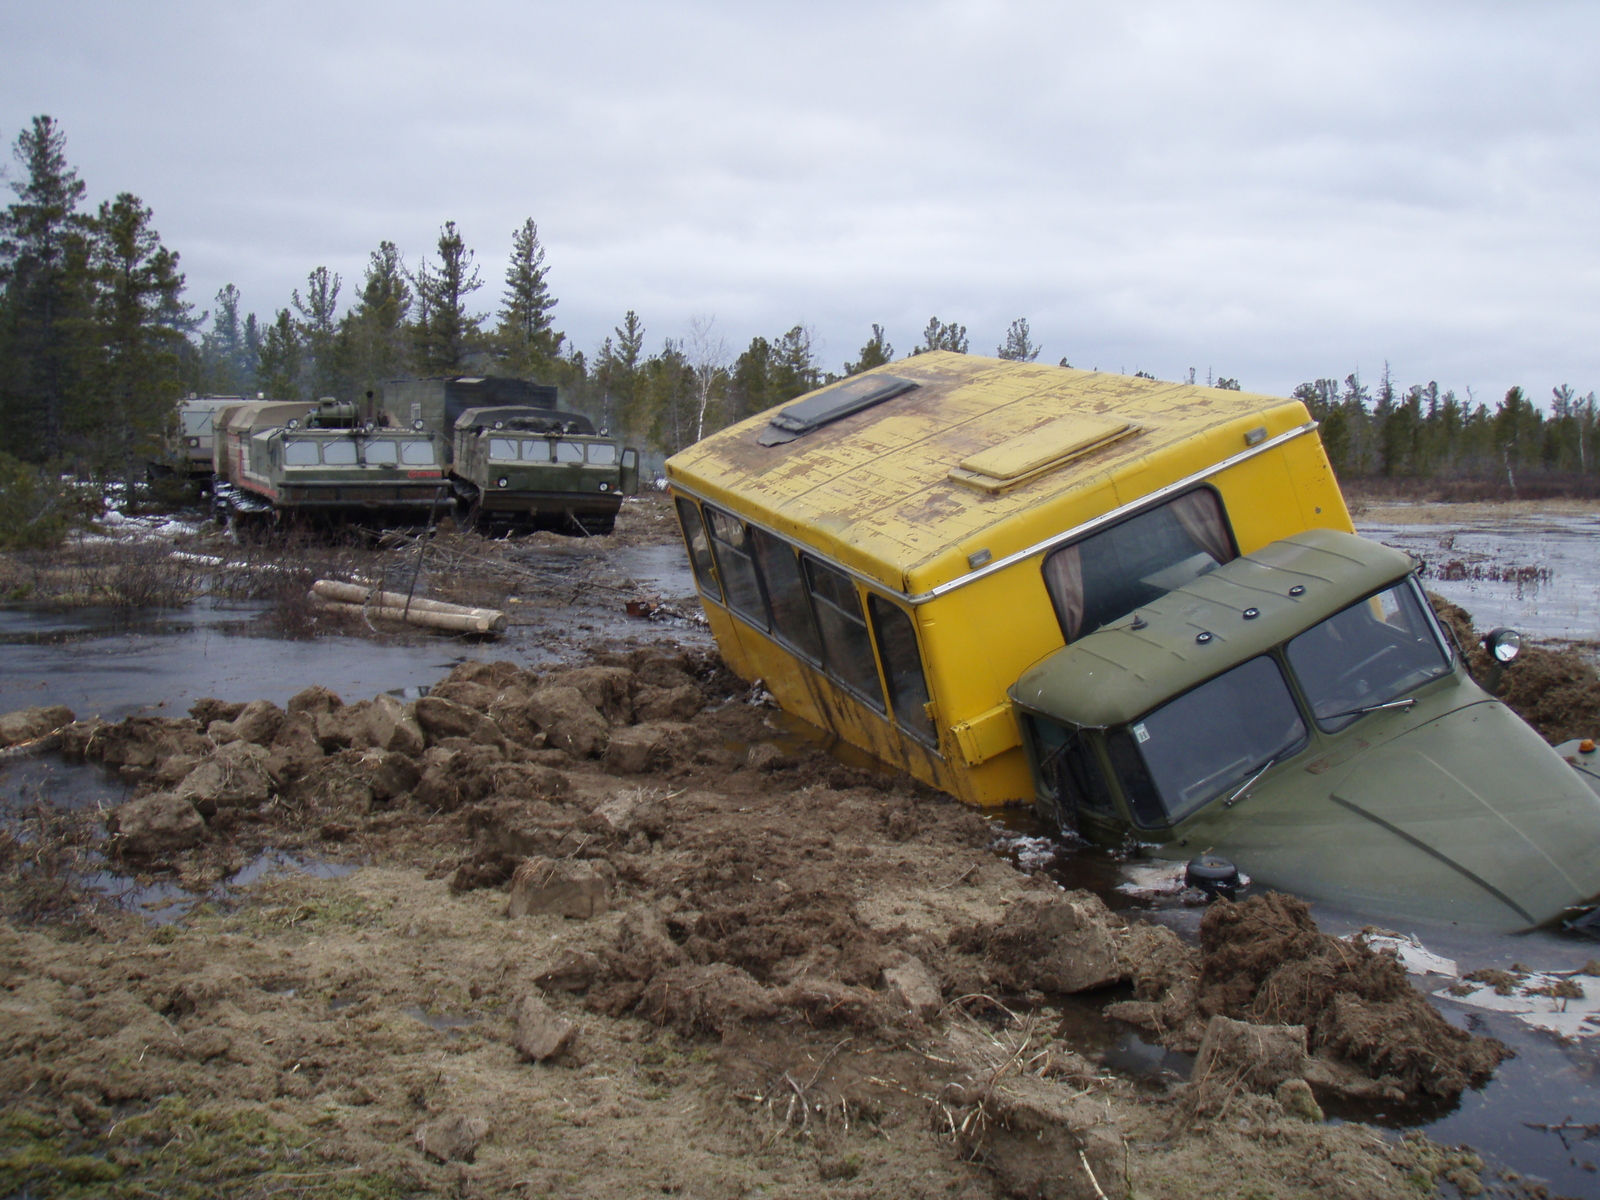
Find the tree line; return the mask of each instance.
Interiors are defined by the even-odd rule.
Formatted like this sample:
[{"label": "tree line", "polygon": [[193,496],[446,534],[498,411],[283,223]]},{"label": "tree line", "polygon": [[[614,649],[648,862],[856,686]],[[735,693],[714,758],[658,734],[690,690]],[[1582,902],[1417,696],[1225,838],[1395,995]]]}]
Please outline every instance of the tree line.
[{"label": "tree line", "polygon": [[[509,263],[493,311],[484,311],[484,281],[460,229],[447,220],[431,252],[410,266],[394,241],[380,241],[348,295],[341,275],[319,265],[266,320],[257,317],[232,283],[220,289],[210,310],[197,315],[185,296],[178,254],[161,243],[150,208],[128,192],[88,210],[85,185],[67,161],[64,130],[49,116],[38,116],[15,140],[15,200],[0,216],[0,434],[19,459],[131,479],[160,452],[174,421],[174,400],[188,392],[305,400],[358,399],[394,378],[496,373],[561,386],[564,406],[587,412],[603,426],[671,453],[722,427],[833,381],[896,360],[881,324],[837,373],[822,365],[813,331],[801,322],[774,336],[757,335],[735,354],[711,316],[692,319],[686,334],[647,348],[647,327],[632,309],[589,356],[557,329],[545,250],[531,216],[511,234]],[[1320,422],[1330,458],[1342,477],[1506,476],[1514,486],[1517,472],[1589,472],[1597,453],[1596,397],[1557,387],[1547,416],[1516,387],[1493,409],[1431,383],[1399,390],[1386,369],[1375,393],[1355,375],[1307,381],[1294,391]],[[967,327],[933,316],[910,353],[971,351]],[[1042,352],[1025,318],[1016,319],[993,352],[1002,359],[1034,362]],[[1237,378],[1207,376],[1209,386],[1238,390]]]}]

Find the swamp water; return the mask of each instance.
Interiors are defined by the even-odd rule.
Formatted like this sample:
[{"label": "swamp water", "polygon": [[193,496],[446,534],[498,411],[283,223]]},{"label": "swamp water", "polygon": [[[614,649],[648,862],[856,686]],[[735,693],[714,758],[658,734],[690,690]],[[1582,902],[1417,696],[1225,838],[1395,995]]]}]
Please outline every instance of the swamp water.
[{"label": "swamp water", "polygon": [[[284,701],[315,682],[355,700],[383,692],[415,698],[464,659],[509,659],[537,667],[581,646],[568,627],[557,641],[537,627],[514,627],[503,641],[478,643],[419,634],[380,642],[336,635],[298,642],[260,634],[263,605],[204,601],[180,610],[133,614],[96,610],[0,609],[0,710],[65,703],[81,716],[182,715],[200,696]],[[1600,1141],[1580,1127],[1600,1119],[1600,1039],[1572,1043],[1527,1027],[1509,1014],[1473,1009],[1444,997],[1433,1001],[1456,1025],[1501,1039],[1516,1052],[1484,1089],[1464,1094],[1454,1106],[1406,1111],[1351,1107],[1328,1116],[1425,1131],[1438,1142],[1471,1144],[1490,1160],[1487,1182],[1507,1168],[1569,1196],[1600,1195]],[[1429,585],[1472,612],[1479,625],[1511,624],[1537,637],[1600,640],[1600,559],[1584,549],[1600,522],[1575,518],[1510,530],[1362,522],[1362,532],[1441,564],[1461,559],[1504,567],[1543,566],[1549,574],[1506,583],[1507,570],[1465,570],[1460,581],[1430,576]],[[1175,900],[1136,899],[1117,889],[1127,881],[1127,865],[1100,853],[1061,846],[1026,813],[1010,812],[993,817],[997,850],[1071,888],[1091,889],[1124,915],[1159,921],[1193,941],[1202,911]],[[63,764],[53,754],[0,761],[0,817],[14,817],[38,802],[70,809],[113,805],[126,798],[126,786],[95,767]],[[1570,969],[1600,955],[1600,943],[1551,933],[1489,938],[1443,927],[1402,929],[1468,970],[1486,966]],[[584,588],[584,556],[529,550],[544,578],[577,577],[567,622],[580,624],[592,642],[616,636],[705,645],[709,636],[690,620],[641,621],[621,615],[623,587]],[[1071,998],[1059,1008],[1060,1034],[1114,1069],[1158,1085],[1186,1076],[1190,1062],[1099,1016],[1101,997]],[[154,921],[178,920],[198,902],[227,902],[232,891],[276,870],[332,877],[355,869],[268,851],[204,894],[183,891],[174,881],[145,886],[107,870],[92,876],[92,885]],[[678,546],[619,549],[607,561],[629,583],[685,612],[695,611],[692,578]],[[1316,904],[1313,910],[1323,929],[1341,936],[1361,929],[1363,919]],[[776,713],[782,732],[773,739],[785,752],[824,736]],[[1431,995],[1451,981],[1430,975],[1412,980]],[[416,1011],[416,1020],[454,1025],[453,1015]],[[871,766],[845,748],[839,755],[851,766]]]}]

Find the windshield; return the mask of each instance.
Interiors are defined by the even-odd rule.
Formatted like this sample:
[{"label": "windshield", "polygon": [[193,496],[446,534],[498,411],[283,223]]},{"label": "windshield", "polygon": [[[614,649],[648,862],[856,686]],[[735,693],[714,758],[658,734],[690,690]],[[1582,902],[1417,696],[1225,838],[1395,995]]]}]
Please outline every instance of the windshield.
[{"label": "windshield", "polygon": [[357,461],[357,448],[355,442],[351,440],[337,440],[322,443],[323,462],[328,465],[355,465]]},{"label": "windshield", "polygon": [[204,410],[187,410],[181,413],[181,423],[184,434],[190,436],[203,435],[212,433],[214,412],[208,408]]},{"label": "windshield", "polygon": [[397,461],[397,447],[395,442],[390,440],[365,441],[363,448],[363,459],[369,465],[394,465]]},{"label": "windshield", "polygon": [[580,463],[584,461],[584,447],[580,444],[568,442],[558,442],[555,446],[555,461],[563,463]]},{"label": "windshield", "polygon": [[1409,580],[1348,607],[1287,643],[1287,658],[1311,706],[1319,727],[1330,732],[1343,727],[1361,715],[1353,711],[1397,699],[1426,681],[1447,673],[1451,666],[1413,583]]},{"label": "windshield", "polygon": [[318,448],[315,440],[303,439],[284,439],[284,461],[286,465],[296,466],[301,465],[316,465],[319,461]]},{"label": "windshield", "polygon": [[401,462],[406,465],[419,466],[428,466],[435,465],[436,461],[433,442],[424,440],[408,441],[400,442]]},{"label": "windshield", "polygon": [[610,465],[616,461],[616,447],[610,444],[594,443],[587,446],[588,460],[591,464]]},{"label": "windshield", "polygon": [[1114,732],[1106,746],[1136,817],[1143,826],[1166,825],[1182,819],[1206,802],[1241,783],[1272,760],[1299,749],[1307,739],[1307,729],[1275,659],[1262,655],[1206,682],[1137,721]]}]

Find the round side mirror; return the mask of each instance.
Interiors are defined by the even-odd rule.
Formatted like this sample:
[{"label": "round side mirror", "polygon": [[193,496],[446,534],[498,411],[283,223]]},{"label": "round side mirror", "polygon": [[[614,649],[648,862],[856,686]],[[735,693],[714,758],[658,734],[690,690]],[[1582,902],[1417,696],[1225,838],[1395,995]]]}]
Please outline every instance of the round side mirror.
[{"label": "round side mirror", "polygon": [[1482,642],[1483,646],[1495,661],[1500,664],[1508,664],[1516,658],[1520,652],[1522,641],[1521,635],[1518,631],[1507,628],[1495,628],[1485,635]]}]

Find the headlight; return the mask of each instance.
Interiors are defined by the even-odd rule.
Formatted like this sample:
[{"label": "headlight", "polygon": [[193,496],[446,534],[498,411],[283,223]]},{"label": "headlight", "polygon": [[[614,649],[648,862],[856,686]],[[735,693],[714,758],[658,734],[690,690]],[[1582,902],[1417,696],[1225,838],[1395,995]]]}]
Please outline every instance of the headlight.
[{"label": "headlight", "polygon": [[507,477],[501,477],[496,481],[499,488],[506,488],[508,485],[508,481]]},{"label": "headlight", "polygon": [[195,437],[187,438],[187,445],[192,448],[196,448],[199,446],[200,442],[199,438]]},{"label": "headlight", "polygon": [[598,485],[600,492],[605,492],[609,490],[609,486],[607,482],[602,482]]},{"label": "headlight", "polygon": [[1495,628],[1483,637],[1483,646],[1496,661],[1503,664],[1509,663],[1517,657],[1521,648],[1522,639],[1519,632],[1508,628]]}]

